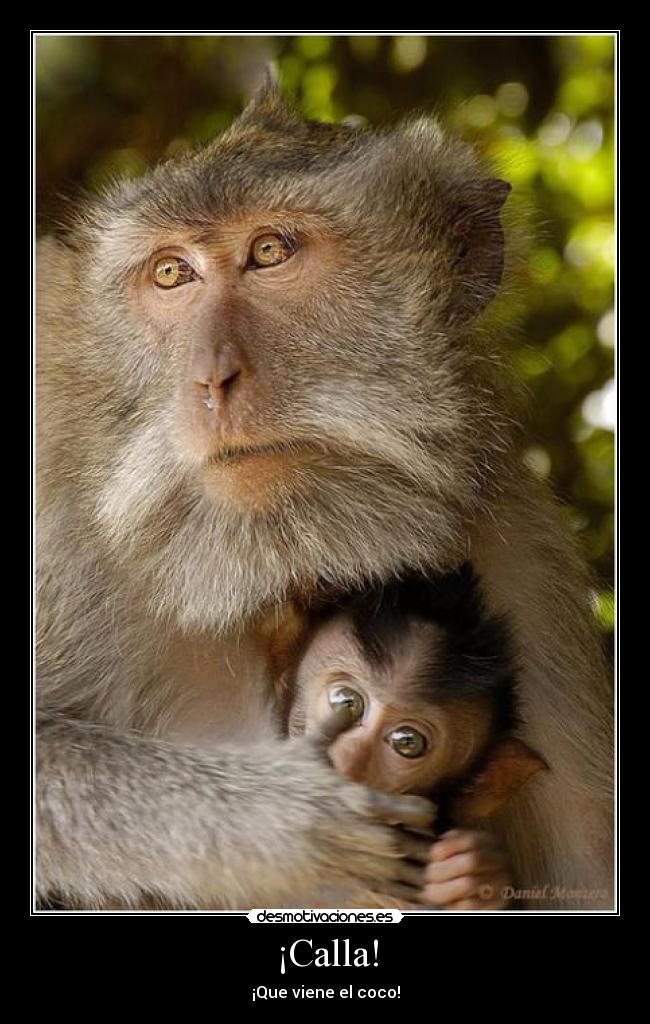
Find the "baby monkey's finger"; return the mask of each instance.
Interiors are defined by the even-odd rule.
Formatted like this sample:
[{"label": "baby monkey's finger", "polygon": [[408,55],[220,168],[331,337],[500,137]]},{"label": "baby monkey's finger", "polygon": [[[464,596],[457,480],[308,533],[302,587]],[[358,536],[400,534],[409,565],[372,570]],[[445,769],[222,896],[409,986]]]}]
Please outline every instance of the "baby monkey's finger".
[{"label": "baby monkey's finger", "polygon": [[430,857],[431,861],[441,861],[458,854],[478,849],[496,848],[498,844],[496,839],[491,833],[474,830],[466,830],[457,829],[446,832],[438,838],[431,848]]},{"label": "baby monkey's finger", "polygon": [[426,867],[426,876],[428,881],[432,883],[439,883],[446,882],[454,878],[471,875],[478,876],[499,871],[504,865],[504,859],[500,851],[493,851],[489,848],[473,850],[464,853],[455,855],[440,861],[429,861]]}]

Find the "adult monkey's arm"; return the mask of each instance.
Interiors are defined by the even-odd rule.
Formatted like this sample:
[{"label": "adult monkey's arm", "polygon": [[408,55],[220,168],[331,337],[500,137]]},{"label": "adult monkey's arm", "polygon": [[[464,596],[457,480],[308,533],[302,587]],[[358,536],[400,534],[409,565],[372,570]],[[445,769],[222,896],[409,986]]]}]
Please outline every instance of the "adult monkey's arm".
[{"label": "adult monkey's arm", "polygon": [[420,850],[418,840],[384,823],[399,820],[416,827],[431,821],[431,806],[420,798],[387,796],[343,781],[308,741],[268,743],[252,750],[198,752],[134,734],[39,715],[37,808],[39,831],[37,885],[42,899],[53,893],[83,905],[94,905],[111,896],[136,904],[144,893],[155,893],[165,904],[187,906],[217,905],[230,906],[279,905],[316,891],[323,877],[332,878],[349,893],[363,883],[390,894],[415,893],[421,872],[402,858]]}]

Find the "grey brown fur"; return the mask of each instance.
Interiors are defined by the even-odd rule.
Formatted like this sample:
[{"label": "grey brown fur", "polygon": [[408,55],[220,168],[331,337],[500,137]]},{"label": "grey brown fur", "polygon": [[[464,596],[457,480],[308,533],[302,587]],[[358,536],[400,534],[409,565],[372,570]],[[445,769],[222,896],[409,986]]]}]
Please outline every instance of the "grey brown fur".
[{"label": "grey brown fur", "polygon": [[[175,906],[278,904],[317,879],[355,886],[396,874],[392,831],[371,816],[368,792],[343,781],[302,741],[281,744],[257,628],[259,616],[320,578],[344,587],[385,577],[406,566],[448,569],[469,557],[480,573],[491,610],[507,613],[514,625],[522,668],[522,711],[530,744],[544,754],[552,770],[518,799],[500,827],[513,860],[520,887],[549,883],[608,893],[587,903],[566,899],[569,906],[611,905],[611,701],[587,599],[587,579],[561,516],[521,463],[507,377],[481,312],[499,286],[503,251],[499,214],[507,191],[488,177],[468,147],[446,137],[436,123],[418,118],[379,132],[299,121],[268,86],[224,135],[203,150],[159,166],[142,179],[116,186],[80,206],[63,238],[44,240],[38,254],[38,582],[39,826],[38,887],[85,906],[109,897],[136,902],[144,890]],[[197,465],[179,445],[176,426],[192,339],[174,333],[159,338],[127,301],[130,252],[183,229],[198,238],[248,210],[309,217],[332,237],[346,258],[314,297],[241,311],[231,328],[249,359],[262,392],[251,429],[262,440],[310,441],[323,448],[270,511],[242,508],[201,490]]]}]

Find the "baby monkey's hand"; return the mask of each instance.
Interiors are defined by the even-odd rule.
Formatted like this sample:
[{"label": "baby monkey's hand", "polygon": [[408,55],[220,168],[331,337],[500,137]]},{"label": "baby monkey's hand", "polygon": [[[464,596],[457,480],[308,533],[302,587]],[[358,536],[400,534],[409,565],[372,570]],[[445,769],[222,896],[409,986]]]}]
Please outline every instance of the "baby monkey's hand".
[{"label": "baby monkey's hand", "polygon": [[488,832],[468,829],[455,829],[445,833],[431,846],[425,872],[424,902],[448,911],[465,910],[493,910],[504,909],[509,901],[502,894],[505,887],[511,884],[510,873],[505,856],[496,837]]}]

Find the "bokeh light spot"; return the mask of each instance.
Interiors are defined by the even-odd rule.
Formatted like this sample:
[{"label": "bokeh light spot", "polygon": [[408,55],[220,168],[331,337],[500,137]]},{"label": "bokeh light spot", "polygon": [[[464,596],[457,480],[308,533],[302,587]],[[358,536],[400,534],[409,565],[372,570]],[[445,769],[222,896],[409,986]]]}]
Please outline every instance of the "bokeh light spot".
[{"label": "bokeh light spot", "polygon": [[551,459],[549,453],[543,448],[539,446],[530,446],[525,452],[523,457],[526,464],[535,475],[541,479],[547,479],[551,470]]},{"label": "bokeh light spot", "polygon": [[497,116],[497,104],[493,97],[488,95],[476,95],[466,102],[460,111],[460,115],[463,121],[468,125],[478,128],[486,128],[494,122]]},{"label": "bokeh light spot", "polygon": [[300,53],[308,60],[313,60],[321,58],[327,55],[330,51],[332,41],[330,37],[324,36],[302,36],[297,38],[296,45]]},{"label": "bokeh light spot", "polygon": [[523,83],[519,82],[508,82],[503,84],[498,88],[495,96],[496,106],[499,113],[503,116],[513,118],[519,117],[526,111],[529,101],[529,96],[528,91]]},{"label": "bokeh light spot", "polygon": [[615,345],[616,320],[614,310],[610,309],[602,316],[598,323],[597,332],[599,340],[604,347],[613,349]]},{"label": "bokeh light spot", "polygon": [[569,136],[572,126],[572,120],[564,113],[560,112],[556,112],[549,115],[543,122],[538,131],[538,139],[543,146],[551,147],[558,146],[565,142]]},{"label": "bokeh light spot", "polygon": [[421,36],[403,36],[394,38],[391,56],[391,62],[396,71],[406,73],[414,71],[424,63],[427,53],[427,39]]},{"label": "bokeh light spot", "polygon": [[612,431],[616,428],[616,383],[614,379],[610,379],[602,388],[589,394],[582,403],[582,414],[586,422],[592,426]]}]

